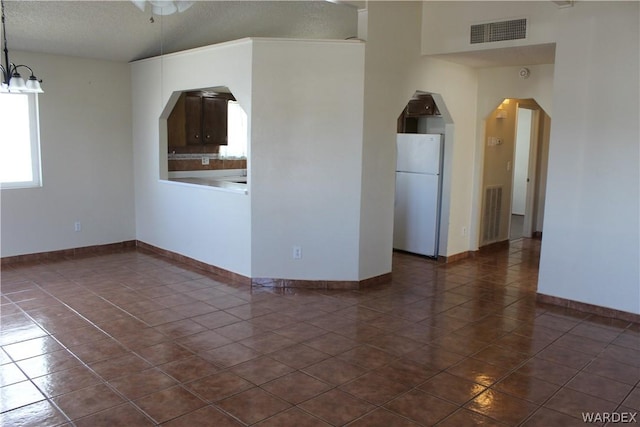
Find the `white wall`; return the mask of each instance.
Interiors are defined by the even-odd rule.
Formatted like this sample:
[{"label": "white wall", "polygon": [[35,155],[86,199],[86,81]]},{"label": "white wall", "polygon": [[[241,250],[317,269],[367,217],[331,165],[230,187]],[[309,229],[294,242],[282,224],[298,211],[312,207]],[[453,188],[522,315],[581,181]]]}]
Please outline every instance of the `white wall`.
[{"label": "white wall", "polygon": [[[309,280],[358,280],[361,170],[364,60],[364,44],[351,41],[308,41],[255,39],[253,47],[252,126],[250,165],[251,194],[252,277]],[[302,259],[292,259],[293,246],[301,246]]]},{"label": "white wall", "polygon": [[408,76],[420,53],[420,16],[421,4],[417,2],[368,2],[367,7],[365,73],[364,116],[364,137],[362,155],[361,218],[360,225],[360,279],[366,279],[390,272],[393,236],[393,220],[395,180],[397,118],[417,88],[408,84]]},{"label": "white wall", "polygon": [[[364,45],[351,41],[306,41],[267,39],[246,39],[137,62],[132,65],[136,186],[136,226],[139,240],[248,277],[311,280],[358,280],[358,258],[361,161]],[[159,180],[167,148],[159,140],[159,117],[173,91],[216,86],[228,86],[247,113],[250,129],[248,161],[249,195],[232,193],[218,189]],[[302,247],[302,259],[294,260],[292,256],[293,245]]]},{"label": "white wall", "polygon": [[222,86],[229,87],[251,120],[251,60],[252,48],[250,40],[237,41],[136,62],[131,65],[132,83],[134,156],[136,207],[136,231],[138,240],[242,275],[251,276],[250,196],[243,194],[227,192],[217,188],[185,184],[160,180],[160,163],[166,165],[167,145],[161,145],[159,138],[159,118],[169,98],[174,91]]},{"label": "white wall", "polygon": [[[550,1],[425,1],[423,12],[422,53],[426,55],[471,51],[551,43],[555,41],[556,25],[557,16],[563,12],[554,4]],[[503,21],[521,18],[528,18],[527,38],[523,39],[470,45],[470,26],[474,24]]]},{"label": "white wall", "polygon": [[[553,116],[554,76],[554,64],[545,64],[537,65],[523,64],[517,66],[495,67],[478,69],[478,117],[480,121],[479,126],[482,126],[482,121],[506,98],[517,98],[522,99],[533,98],[545,111],[548,115]],[[524,79],[519,77],[519,70],[524,66],[530,70],[530,78]]]},{"label": "white wall", "polygon": [[487,46],[469,46],[468,29],[470,24],[525,16],[529,18],[530,36],[525,40],[491,44],[490,48],[519,46],[556,42],[556,65],[529,66],[532,75],[526,82],[517,78],[517,67],[478,70],[477,137],[474,179],[474,233],[477,243],[483,151],[484,120],[503,98],[534,98],[552,118],[544,234],[540,270],[539,293],[551,295],[635,313],[640,313],[640,244],[639,215],[640,179],[638,170],[640,133],[638,129],[639,104],[639,67],[638,2],[576,2],[572,8],[559,9],[551,2],[425,2],[423,18],[423,54],[434,54],[486,49]]},{"label": "white wall", "polygon": [[[532,65],[524,64],[520,66],[515,66],[478,69],[478,82],[477,115],[475,122],[477,127],[476,136],[476,154],[474,162],[473,194],[474,200],[472,204],[473,208],[471,232],[472,240],[472,249],[477,249],[479,244],[483,175],[486,148],[485,133],[486,122],[489,116],[505,98],[526,99],[534,99],[544,110],[548,115],[552,115],[553,105],[554,81],[554,64]],[[545,193],[546,182],[542,176],[537,193],[539,205],[544,203]],[[546,168],[545,157],[547,148],[544,144],[542,154],[539,160],[540,174],[546,174]],[[530,76],[527,80],[520,78],[518,71],[525,65],[530,71]],[[536,216],[535,230],[541,230],[543,214],[539,212]]]},{"label": "white wall", "polygon": [[[538,145],[536,176],[536,185],[537,191],[536,196],[537,200],[535,208],[534,222],[532,230],[538,232],[542,232],[544,223],[544,211],[546,200],[547,176],[549,152],[549,143],[550,137],[551,119],[547,114],[543,114],[540,118],[541,126],[539,132],[540,139]],[[546,159],[546,161],[541,160]]]},{"label": "white wall", "polygon": [[540,293],[640,314],[640,231],[639,227],[640,177],[640,134],[638,120],[640,115],[639,2],[577,2],[560,23],[556,50],[554,108],[551,132],[545,222],[538,289]]},{"label": "white wall", "polygon": [[[414,68],[410,78],[410,83],[418,89],[437,93],[444,101],[453,121],[453,125],[448,125],[444,156],[441,243],[440,255],[449,256],[465,252],[472,248],[470,229],[472,222],[472,198],[474,153],[477,82],[477,71],[469,67],[433,58],[423,57]],[[442,236],[447,238],[443,241]]]},{"label": "white wall", "polygon": [[[1,256],[5,257],[135,240],[132,150],[131,133],[131,108],[129,66],[123,63],[11,51],[11,60],[17,63],[28,64],[43,81],[44,93],[39,96],[43,188],[1,190]],[[81,221],[82,232],[74,232],[74,221]]]},{"label": "white wall", "polygon": [[423,4],[418,2],[368,2],[368,11],[365,80],[365,136],[363,156],[362,218],[361,229],[361,279],[385,273],[391,264],[394,184],[396,121],[402,109],[416,90],[432,92],[442,97],[453,120],[453,126],[447,125],[447,137],[445,147],[440,255],[448,256],[469,250],[471,244],[469,230],[472,219],[472,180],[473,176],[477,82],[476,69],[420,55],[420,40]]},{"label": "white wall", "polygon": [[[447,255],[478,249],[480,231],[482,171],[484,159],[484,121],[504,98],[533,98],[551,115],[553,87],[553,65],[526,65],[531,71],[531,77],[525,81],[517,76],[521,66],[474,69],[450,64],[442,67],[439,74],[421,70],[422,76],[429,76],[434,92],[446,91],[451,94],[444,97],[448,107],[450,103],[455,126],[455,140],[451,171],[450,212],[447,245]],[[552,43],[554,43],[558,16],[565,13],[565,9],[559,9],[551,2],[527,1],[503,2],[468,2],[424,1],[422,12],[422,55],[432,55]],[[469,27],[473,24],[528,17],[528,39],[473,45],[469,44]],[[468,235],[462,236],[462,227],[467,227]],[[426,56],[423,61],[437,61]],[[447,182],[445,169],[445,186]]]}]

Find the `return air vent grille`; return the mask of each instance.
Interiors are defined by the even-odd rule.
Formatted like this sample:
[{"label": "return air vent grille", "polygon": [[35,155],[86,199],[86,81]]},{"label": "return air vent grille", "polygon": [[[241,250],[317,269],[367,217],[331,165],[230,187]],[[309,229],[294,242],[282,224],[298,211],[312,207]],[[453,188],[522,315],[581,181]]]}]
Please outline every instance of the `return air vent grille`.
[{"label": "return air vent grille", "polygon": [[471,25],[470,42],[472,44],[522,39],[526,38],[527,24],[527,20],[523,18],[514,20]]},{"label": "return air vent grille", "polygon": [[483,238],[484,243],[489,243],[498,239],[501,227],[501,211],[503,186],[492,186],[485,189],[484,205]]}]

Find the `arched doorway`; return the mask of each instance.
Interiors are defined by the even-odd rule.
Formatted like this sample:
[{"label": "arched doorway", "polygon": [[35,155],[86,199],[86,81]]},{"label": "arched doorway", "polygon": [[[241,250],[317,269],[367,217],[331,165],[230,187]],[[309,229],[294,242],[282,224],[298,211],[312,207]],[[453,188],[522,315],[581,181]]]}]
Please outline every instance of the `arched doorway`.
[{"label": "arched doorway", "polygon": [[[394,210],[394,248],[435,258],[446,256],[447,248],[451,185],[451,168],[453,149],[453,121],[444,101],[440,94],[417,90],[398,117],[396,147],[397,153],[395,203]],[[407,168],[418,167],[414,170],[404,170]]]},{"label": "arched doorway", "polygon": [[535,100],[506,98],[487,118],[485,124],[485,150],[482,183],[482,205],[480,229],[480,247],[523,237],[536,237],[542,235],[544,205],[549,138],[550,118]]}]

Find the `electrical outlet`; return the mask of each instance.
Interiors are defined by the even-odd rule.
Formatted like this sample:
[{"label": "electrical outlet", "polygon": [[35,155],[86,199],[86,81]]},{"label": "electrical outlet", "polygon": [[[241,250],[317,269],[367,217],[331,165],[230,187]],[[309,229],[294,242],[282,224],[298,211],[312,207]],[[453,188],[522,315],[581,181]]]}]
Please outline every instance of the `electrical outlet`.
[{"label": "electrical outlet", "polygon": [[293,246],[293,250],[292,253],[293,259],[301,259],[302,257],[302,250],[300,246]]},{"label": "electrical outlet", "polygon": [[81,226],[81,222],[80,221],[76,221],[74,224],[74,231],[76,232],[80,232],[82,228]]},{"label": "electrical outlet", "polygon": [[201,159],[202,163],[202,165],[209,165],[209,157],[205,156],[204,155]]}]

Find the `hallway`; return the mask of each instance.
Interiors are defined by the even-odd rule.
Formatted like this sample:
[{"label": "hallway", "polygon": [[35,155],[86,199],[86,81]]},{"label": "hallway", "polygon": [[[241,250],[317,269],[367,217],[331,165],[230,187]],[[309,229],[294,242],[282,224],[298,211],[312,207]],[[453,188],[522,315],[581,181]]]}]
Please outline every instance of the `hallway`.
[{"label": "hallway", "polygon": [[6,265],[2,267],[0,355],[1,371],[1,425],[128,426],[342,426],[465,426],[470,425],[583,426],[582,412],[640,412],[640,325],[535,303],[540,240],[521,239],[512,242],[509,249],[481,253],[467,260],[446,264],[396,252],[392,283],[359,291],[335,291],[251,289],[139,250],[39,263]]}]

